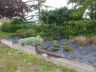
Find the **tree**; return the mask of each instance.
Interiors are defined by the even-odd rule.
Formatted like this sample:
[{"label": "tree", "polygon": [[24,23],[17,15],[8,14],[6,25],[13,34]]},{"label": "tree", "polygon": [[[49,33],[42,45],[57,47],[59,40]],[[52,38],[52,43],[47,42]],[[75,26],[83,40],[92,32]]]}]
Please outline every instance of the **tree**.
[{"label": "tree", "polygon": [[94,5],[90,7],[89,13],[88,14],[91,19],[96,19],[96,3],[94,3]]},{"label": "tree", "polygon": [[76,20],[74,21],[78,20],[81,20],[85,11],[81,6],[80,8],[74,9],[72,11],[70,15],[71,20]]},{"label": "tree", "polygon": [[44,11],[44,9],[41,13],[40,19],[45,23],[48,24],[54,24],[54,23],[58,25],[62,25],[64,21],[69,21],[70,19],[70,15],[72,11],[73,10],[66,8],[68,7],[62,7],[64,8],[54,9],[56,10]]},{"label": "tree", "polygon": [[[69,0],[68,4],[72,3],[75,4],[74,7],[75,9],[73,10],[78,9],[77,11],[79,12],[77,12],[79,16],[81,14],[82,17],[85,12],[87,8],[89,11],[93,9],[91,9],[94,5],[95,2],[96,4],[96,0]],[[79,9],[80,11],[80,12],[78,11]],[[76,13],[75,15],[77,15]],[[82,10],[80,10],[80,9],[81,9]]]},{"label": "tree", "polygon": [[24,18],[26,12],[29,12],[30,10],[27,4],[22,1],[23,0],[0,0],[0,17],[5,17],[9,18],[16,17],[20,17]]},{"label": "tree", "polygon": [[43,11],[43,8],[51,7],[46,5],[43,3],[47,1],[45,0],[30,0],[26,2],[30,3],[31,2],[30,8],[31,7],[33,9],[35,10],[33,11],[37,11],[33,14],[35,15],[31,15],[32,17],[32,18],[37,16],[38,17],[38,21],[40,21],[40,14],[42,9]]},{"label": "tree", "polygon": [[75,7],[80,6],[78,7],[88,8],[88,7],[93,5],[94,3],[95,1],[96,3],[96,0],[69,0],[68,3],[75,3]]}]

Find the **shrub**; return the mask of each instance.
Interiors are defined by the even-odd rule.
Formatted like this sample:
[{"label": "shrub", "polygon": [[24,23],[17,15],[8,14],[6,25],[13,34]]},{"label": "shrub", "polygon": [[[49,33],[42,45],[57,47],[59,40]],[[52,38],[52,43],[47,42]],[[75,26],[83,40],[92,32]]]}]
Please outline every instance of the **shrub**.
[{"label": "shrub", "polygon": [[64,22],[64,23],[62,27],[61,33],[63,37],[68,38],[73,38],[75,36],[81,36],[79,35],[89,36],[96,35],[96,21],[94,20],[82,20],[78,21],[72,21]]},{"label": "shrub", "polygon": [[51,24],[45,26],[43,23],[43,26],[38,27],[37,31],[38,29],[37,33],[38,31],[42,37],[43,36],[45,35],[46,36],[47,35],[49,39],[53,39],[54,40],[63,38],[68,39],[73,38],[75,36],[81,36],[79,35],[89,36],[96,35],[96,21],[94,20],[82,20],[78,21],[67,21],[63,23],[63,24],[59,26],[60,25],[53,24],[49,25]]},{"label": "shrub", "polygon": [[63,49],[65,50],[63,51],[67,52],[71,52],[73,49],[69,47],[67,47]]},{"label": "shrub", "polygon": [[13,33],[1,32],[0,33],[0,38],[7,37],[9,37],[13,35],[15,36],[15,34]]},{"label": "shrub", "polygon": [[11,23],[12,24],[16,25],[23,24],[23,22],[24,24],[23,19],[13,19]]},{"label": "shrub", "polygon": [[35,36],[39,34],[37,33],[36,32],[34,29],[21,29],[16,31],[16,35],[22,38]]},{"label": "shrub", "polygon": [[89,44],[96,44],[96,36],[91,36],[89,39]]},{"label": "shrub", "polygon": [[34,45],[43,43],[45,41],[39,36],[35,36],[37,37],[32,37],[19,40],[19,43],[22,45]]},{"label": "shrub", "polygon": [[53,47],[52,50],[54,52],[58,51],[59,50],[61,49],[58,47]]},{"label": "shrub", "polygon": [[9,33],[8,37],[16,37],[16,33]]},{"label": "shrub", "polygon": [[39,18],[45,23],[52,24],[56,23],[54,24],[60,25],[65,21],[69,21],[70,19],[70,15],[72,11],[72,9],[68,9],[67,7],[62,7],[64,8],[54,9],[56,10],[44,11],[45,10],[41,11],[41,15],[40,13],[41,17]]},{"label": "shrub", "polygon": [[[43,24],[42,26],[40,26],[40,28],[38,28],[39,31],[38,32],[39,32],[39,35],[43,36],[43,37],[47,37],[48,38],[48,40],[56,40],[59,39],[60,36],[62,35],[60,33],[61,28],[59,28],[59,26],[57,26],[56,24],[52,24],[52,25],[45,25]],[[39,29],[40,29],[40,30]]]},{"label": "shrub", "polygon": [[52,41],[54,42],[52,43],[54,47],[58,47],[59,49],[59,46],[58,41],[54,40],[56,41]]},{"label": "shrub", "polygon": [[86,46],[84,45],[88,44],[88,39],[84,36],[78,36],[74,38],[74,40],[77,44],[81,46]]},{"label": "shrub", "polygon": [[24,38],[27,37],[32,37],[38,35],[42,36],[42,37],[46,39],[44,40],[55,40],[64,38],[65,39],[69,39],[75,37],[73,36],[78,36],[82,35],[87,36],[91,36],[96,35],[96,21],[94,20],[82,20],[78,21],[67,21],[65,22],[61,25],[60,26],[55,24],[25,24],[21,21],[20,23],[18,20],[16,24],[16,21],[9,24],[3,24],[1,27],[1,31],[5,32],[9,32],[14,33],[16,32],[16,35]]},{"label": "shrub", "polygon": [[22,38],[27,37],[26,34],[26,30],[22,29],[16,31],[16,36],[21,37]]},{"label": "shrub", "polygon": [[17,30],[22,28],[23,27],[19,25],[24,23],[23,22],[22,19],[16,19],[11,22],[9,23],[4,23],[1,27],[1,31],[5,32],[9,32],[13,33],[17,31]]},{"label": "shrub", "polygon": [[13,33],[17,31],[19,28],[20,30],[20,27],[16,25],[8,24],[7,25],[6,23],[1,26],[1,31],[6,32],[12,32],[10,33],[14,32]]}]

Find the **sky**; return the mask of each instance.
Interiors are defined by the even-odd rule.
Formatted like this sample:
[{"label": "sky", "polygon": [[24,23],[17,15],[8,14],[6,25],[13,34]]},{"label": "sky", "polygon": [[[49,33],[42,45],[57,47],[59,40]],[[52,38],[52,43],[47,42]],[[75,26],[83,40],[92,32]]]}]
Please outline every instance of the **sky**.
[{"label": "sky", "polygon": [[46,0],[45,5],[52,6],[54,8],[58,8],[66,6],[69,8],[72,8],[72,5],[67,5],[68,0]]},{"label": "sky", "polygon": [[[69,8],[72,8],[72,5],[67,5],[67,1],[69,0],[45,0],[47,1],[43,4],[51,7],[48,7],[48,10],[52,10],[58,8],[66,6]],[[22,0],[25,1],[29,1],[27,0]],[[31,12],[29,15],[32,14]]]},{"label": "sky", "polygon": [[[62,7],[67,6],[67,1],[69,0],[46,0],[45,5],[51,6],[53,7],[48,9],[51,9],[58,8]],[[71,8],[73,6],[69,5],[68,4],[68,8]],[[24,0],[22,1],[26,1],[28,0]]]},{"label": "sky", "polygon": [[67,0],[46,0],[45,5],[51,6],[55,8],[59,8],[65,6],[67,6]]}]

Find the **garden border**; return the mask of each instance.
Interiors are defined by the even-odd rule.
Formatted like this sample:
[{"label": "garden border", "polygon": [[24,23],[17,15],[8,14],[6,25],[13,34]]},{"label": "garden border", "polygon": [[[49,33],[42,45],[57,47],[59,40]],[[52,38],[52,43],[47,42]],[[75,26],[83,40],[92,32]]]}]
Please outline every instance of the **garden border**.
[{"label": "garden border", "polygon": [[33,46],[28,46],[30,45],[24,46],[22,46],[14,43],[14,45],[12,41],[9,41],[5,39],[0,39],[1,43],[2,43],[12,48],[18,49],[26,52],[37,56],[45,60],[53,63],[57,65],[63,65],[67,67],[73,68],[74,69],[78,72],[96,72],[96,66],[89,65],[85,63],[77,62],[79,61],[74,61],[63,58],[57,56],[51,55],[47,53],[43,52],[39,52],[35,50],[37,49]]}]

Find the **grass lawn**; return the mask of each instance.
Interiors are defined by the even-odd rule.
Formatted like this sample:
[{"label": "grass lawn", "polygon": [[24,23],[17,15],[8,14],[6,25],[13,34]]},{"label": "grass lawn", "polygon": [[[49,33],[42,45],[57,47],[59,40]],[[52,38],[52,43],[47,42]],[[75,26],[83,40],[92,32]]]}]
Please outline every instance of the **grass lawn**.
[{"label": "grass lawn", "polygon": [[47,62],[46,62],[43,60],[32,55],[29,55],[21,51],[14,49],[8,48],[10,47],[4,46],[4,45],[0,43],[0,72],[58,72],[55,70],[62,70],[59,72],[76,72],[74,70],[64,67],[58,67],[51,63]]}]

